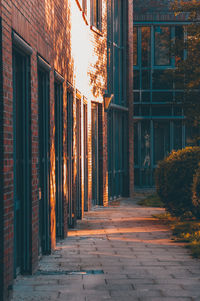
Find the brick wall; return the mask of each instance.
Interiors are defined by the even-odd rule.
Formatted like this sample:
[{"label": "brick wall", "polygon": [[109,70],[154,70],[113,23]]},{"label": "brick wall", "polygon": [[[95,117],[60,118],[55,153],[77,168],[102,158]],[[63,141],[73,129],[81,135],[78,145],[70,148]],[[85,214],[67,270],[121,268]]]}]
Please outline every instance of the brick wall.
[{"label": "brick wall", "polygon": [[[54,98],[54,69],[66,79],[63,85],[64,93],[63,99],[64,119],[64,129],[66,128],[67,110],[67,80],[71,83],[75,90],[80,90],[81,98],[86,97],[88,101],[88,135],[89,175],[88,179],[90,202],[92,189],[91,173],[92,169],[91,162],[91,100],[103,104],[103,96],[106,86],[107,43],[106,41],[107,1],[103,0],[102,13],[102,32],[90,29],[90,9],[88,0],[88,14],[87,19],[83,19],[83,14],[78,5],[76,0],[35,0],[19,1],[1,0],[2,31],[3,88],[3,101],[4,107],[0,104],[3,111],[3,134],[4,156],[3,160],[4,182],[3,200],[4,208],[4,216],[3,221],[4,229],[4,252],[3,256],[4,268],[4,295],[8,298],[8,292],[13,282],[13,242],[14,238],[13,165],[13,110],[12,67],[12,29],[33,48],[31,59],[31,118],[32,160],[32,189],[31,212],[31,272],[36,271],[38,260],[38,213],[39,209],[38,198],[38,187],[39,183],[38,176],[38,98],[37,53],[41,56],[51,65],[50,78],[50,190],[51,225],[51,240],[52,248],[55,248],[55,147],[54,143],[55,133]],[[102,111],[102,127],[104,143],[103,157],[105,156],[102,173],[104,178],[103,189],[104,202],[107,203],[106,165],[107,141],[106,118]],[[67,187],[64,188],[65,236],[67,235]],[[66,172],[67,131],[64,131],[64,169]]]}]

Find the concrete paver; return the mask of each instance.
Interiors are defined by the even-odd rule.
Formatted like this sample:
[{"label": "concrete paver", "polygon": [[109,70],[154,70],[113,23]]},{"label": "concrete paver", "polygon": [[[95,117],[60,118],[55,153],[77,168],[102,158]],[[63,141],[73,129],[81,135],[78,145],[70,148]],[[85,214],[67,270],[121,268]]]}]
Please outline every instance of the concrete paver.
[{"label": "concrete paver", "polygon": [[137,206],[137,196],[134,201],[128,199],[120,201],[116,207],[115,202],[107,208],[95,208],[86,214],[83,220],[78,222],[77,228],[70,231],[67,239],[59,242],[55,251],[51,255],[42,257],[39,266],[39,270],[34,276],[19,276],[15,282],[12,301],[45,301],[49,300],[68,301],[142,301],[195,301],[200,300],[200,261],[192,259],[184,244],[178,244],[171,240],[171,233],[168,227],[151,216],[164,211],[159,208],[146,208]]}]

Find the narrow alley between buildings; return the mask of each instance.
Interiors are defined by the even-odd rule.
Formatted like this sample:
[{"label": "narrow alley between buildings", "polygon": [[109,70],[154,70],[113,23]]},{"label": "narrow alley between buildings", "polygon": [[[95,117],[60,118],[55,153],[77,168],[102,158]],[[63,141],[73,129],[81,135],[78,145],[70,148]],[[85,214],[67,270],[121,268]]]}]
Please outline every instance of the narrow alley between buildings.
[{"label": "narrow alley between buildings", "polygon": [[152,217],[152,214],[162,213],[163,209],[157,208],[145,208],[137,205],[137,200],[142,197],[138,195],[134,200],[124,199],[110,203],[110,207],[94,207],[92,211],[86,213],[84,219],[79,221],[76,228],[69,231],[67,239],[58,242],[56,250],[49,256],[42,257],[38,271],[33,276],[18,276],[14,286],[13,301],[44,301],[48,300],[69,301],[100,301],[104,300],[127,301],[165,301],[195,301],[200,300],[200,261],[193,259],[184,245],[173,242],[169,228],[160,221]]}]

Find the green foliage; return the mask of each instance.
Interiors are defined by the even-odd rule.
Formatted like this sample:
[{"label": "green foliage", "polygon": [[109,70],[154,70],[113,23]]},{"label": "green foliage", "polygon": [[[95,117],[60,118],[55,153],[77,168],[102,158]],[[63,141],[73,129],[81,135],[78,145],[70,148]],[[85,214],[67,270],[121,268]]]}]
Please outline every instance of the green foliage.
[{"label": "green foliage", "polygon": [[158,195],[157,194],[153,194],[148,196],[143,200],[140,200],[138,203],[138,205],[148,207],[158,207],[162,208],[164,205],[161,201]]},{"label": "green foliage", "polygon": [[194,219],[189,221],[187,220],[181,221],[180,218],[176,218],[167,213],[164,214],[154,215],[153,217],[157,218],[165,223],[165,224],[170,225],[174,237],[173,239],[177,242],[182,242],[186,243],[186,247],[189,248],[194,258],[200,258],[200,223],[196,220]]},{"label": "green foliage", "polygon": [[193,178],[192,195],[192,200],[194,208],[194,213],[196,217],[200,218],[200,163],[199,166],[195,173]]},{"label": "green foliage", "polygon": [[175,84],[175,87],[184,91],[184,96],[180,103],[182,103],[187,125],[192,128],[193,143],[196,145],[199,145],[200,139],[199,126],[200,128],[200,104],[199,99],[200,77],[200,64],[198,63],[200,60],[200,2],[196,0],[188,1],[184,1],[176,0],[172,3],[171,7],[175,15],[184,15],[187,20],[191,22],[185,27],[186,38],[184,41],[182,36],[176,37],[176,41],[172,47],[172,54],[175,58],[176,69],[167,70],[165,74],[166,80],[172,77]]},{"label": "green foliage", "polygon": [[198,166],[198,162],[200,161],[200,147],[188,147],[182,150],[174,151],[166,158],[158,163],[158,166],[156,170],[155,177],[157,193],[164,204],[166,210],[175,216],[189,217],[192,216],[192,212],[194,211],[194,207],[192,201],[192,195],[191,188],[193,181],[193,176]]},{"label": "green foliage", "polygon": [[175,241],[180,242],[184,242],[189,244],[185,245],[191,250],[193,257],[200,258],[200,223],[195,220],[191,221],[187,221],[181,222],[177,220],[178,221],[175,221],[171,224],[172,228],[173,234],[175,237]]}]

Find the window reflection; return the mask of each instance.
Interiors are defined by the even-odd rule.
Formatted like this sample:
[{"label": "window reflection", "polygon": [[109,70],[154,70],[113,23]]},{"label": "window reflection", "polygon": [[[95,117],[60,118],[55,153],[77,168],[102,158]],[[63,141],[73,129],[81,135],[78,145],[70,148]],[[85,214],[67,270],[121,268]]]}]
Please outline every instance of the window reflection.
[{"label": "window reflection", "polygon": [[175,121],[174,124],[174,149],[177,150],[182,148],[182,121]]},{"label": "window reflection", "polygon": [[156,26],[155,29],[155,65],[160,66],[170,65],[170,27],[166,27]]},{"label": "window reflection", "polygon": [[140,89],[140,72],[138,70],[134,70],[134,75],[133,73],[134,77],[134,89],[136,90]]},{"label": "window reflection", "polygon": [[150,70],[143,70],[142,73],[142,89],[150,89]]},{"label": "window reflection", "polygon": [[175,26],[175,61],[177,66],[177,63],[181,60],[183,60],[184,56],[184,27],[182,26]]},{"label": "window reflection", "polygon": [[164,121],[160,122],[154,121],[154,164],[158,164],[156,163],[161,160],[170,153],[170,123],[169,121],[163,122]]},{"label": "window reflection", "polygon": [[141,44],[142,52],[142,66],[145,67],[149,67],[151,63],[151,50],[150,52],[151,46],[151,31],[150,27],[143,27],[141,28],[142,42],[142,46]]},{"label": "window reflection", "polygon": [[134,27],[133,30],[133,42],[134,40],[133,47],[133,65],[137,65],[138,63],[138,31],[137,27]]}]

